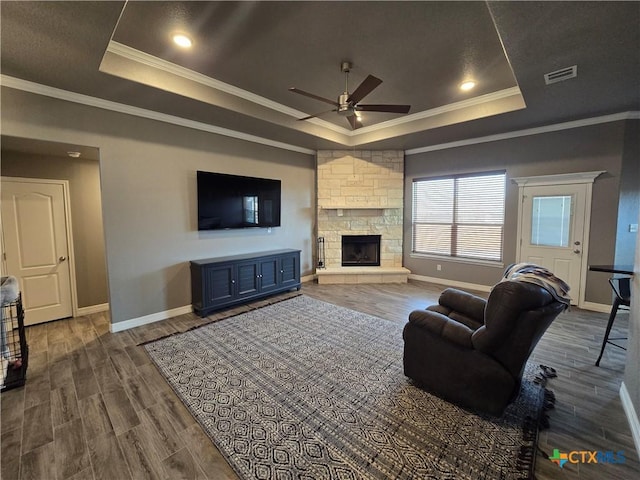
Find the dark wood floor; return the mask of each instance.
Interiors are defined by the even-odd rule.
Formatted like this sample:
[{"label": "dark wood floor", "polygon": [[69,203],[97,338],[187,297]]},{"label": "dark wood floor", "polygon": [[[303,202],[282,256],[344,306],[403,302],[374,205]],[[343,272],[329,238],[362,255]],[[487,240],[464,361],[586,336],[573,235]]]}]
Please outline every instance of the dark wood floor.
[{"label": "dark wood floor", "polygon": [[[157,371],[139,343],[202,324],[203,320],[191,314],[114,334],[110,333],[106,314],[95,315],[58,321],[27,328],[30,350],[28,377],[26,386],[1,393],[1,479],[169,479],[188,478],[225,480],[237,477]],[[608,315],[574,309],[558,318],[544,336],[533,354],[533,360],[556,368],[559,376],[548,384],[557,396],[556,408],[550,412],[550,429],[541,432],[539,446],[550,455],[555,447],[562,452],[577,450],[624,451],[626,464],[572,464],[560,469],[539,453],[535,474],[538,479],[640,479],[640,467],[628,424],[619,399],[619,390],[624,368],[624,351],[609,346],[599,368],[594,366]],[[329,285],[305,284],[302,290],[306,295],[391,320],[404,323],[410,311],[435,302],[442,287],[417,282],[406,285]],[[615,337],[626,332],[627,314],[622,314],[617,320]],[[213,319],[230,314],[226,312],[209,317]],[[242,311],[247,307],[240,307],[232,312]]]}]

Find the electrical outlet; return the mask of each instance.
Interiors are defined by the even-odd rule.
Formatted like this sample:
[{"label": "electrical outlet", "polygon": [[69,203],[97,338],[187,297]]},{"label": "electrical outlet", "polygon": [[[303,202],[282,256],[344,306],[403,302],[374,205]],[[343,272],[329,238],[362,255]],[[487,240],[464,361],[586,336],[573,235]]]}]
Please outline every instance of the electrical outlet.
[{"label": "electrical outlet", "polygon": [[638,224],[630,224],[629,227],[629,231],[630,233],[634,233],[638,232]]},{"label": "electrical outlet", "polygon": [[437,271],[441,271],[442,270],[442,266],[439,264],[437,264]]}]

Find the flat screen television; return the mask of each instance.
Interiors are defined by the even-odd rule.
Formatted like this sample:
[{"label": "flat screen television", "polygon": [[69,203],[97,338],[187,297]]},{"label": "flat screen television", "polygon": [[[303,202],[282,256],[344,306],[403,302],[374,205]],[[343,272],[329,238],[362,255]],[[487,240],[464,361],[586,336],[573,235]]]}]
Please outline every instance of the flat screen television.
[{"label": "flat screen television", "polygon": [[281,220],[281,181],[274,179],[259,178],[201,171],[197,171],[197,188],[198,230],[209,230],[280,226]]}]

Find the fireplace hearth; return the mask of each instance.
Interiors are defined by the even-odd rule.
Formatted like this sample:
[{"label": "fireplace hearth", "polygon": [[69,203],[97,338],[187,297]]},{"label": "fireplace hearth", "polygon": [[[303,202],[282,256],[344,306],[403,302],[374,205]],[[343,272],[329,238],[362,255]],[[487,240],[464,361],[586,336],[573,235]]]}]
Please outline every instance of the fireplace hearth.
[{"label": "fireplace hearth", "polygon": [[342,235],[342,266],[380,266],[380,253],[381,235]]}]

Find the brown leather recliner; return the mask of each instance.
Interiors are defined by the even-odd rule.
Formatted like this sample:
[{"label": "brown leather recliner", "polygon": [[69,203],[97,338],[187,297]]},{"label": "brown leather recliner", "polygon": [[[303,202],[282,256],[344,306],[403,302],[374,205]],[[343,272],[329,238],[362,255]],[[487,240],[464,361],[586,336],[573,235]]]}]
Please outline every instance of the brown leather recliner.
[{"label": "brown leather recliner", "polygon": [[412,312],[404,329],[404,373],[420,386],[446,400],[471,410],[499,416],[519,394],[521,380],[526,362],[540,338],[552,322],[567,306],[554,298],[546,289],[535,284],[519,281],[503,281],[494,286],[487,300],[453,288],[444,289],[439,299],[439,304]]}]

